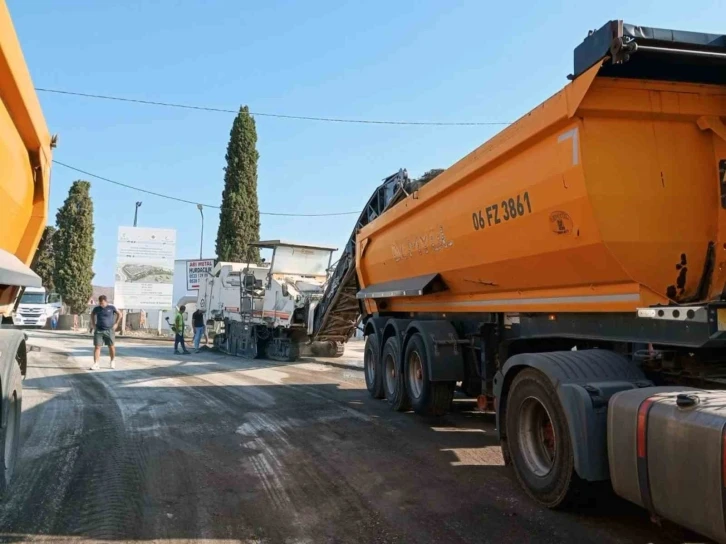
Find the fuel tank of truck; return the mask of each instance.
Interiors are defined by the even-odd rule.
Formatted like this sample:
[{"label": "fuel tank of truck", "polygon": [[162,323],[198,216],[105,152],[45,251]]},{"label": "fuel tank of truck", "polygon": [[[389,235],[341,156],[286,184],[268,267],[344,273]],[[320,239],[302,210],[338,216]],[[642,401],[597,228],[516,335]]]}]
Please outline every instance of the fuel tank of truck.
[{"label": "fuel tank of truck", "polygon": [[724,510],[726,506],[724,490],[726,459],[724,452],[726,417],[726,393],[722,391],[706,391],[689,388],[669,386],[629,390],[618,393],[610,399],[608,411],[608,452],[611,480],[615,492],[622,497],[647,509],[651,512],[708,536],[719,542],[726,542],[726,529],[724,525]]},{"label": "fuel tank of truck", "polygon": [[618,66],[609,57],[597,56],[594,63],[580,69],[566,87],[362,229],[357,236],[357,264],[359,284],[369,312],[551,312],[560,311],[597,312],[631,311],[643,306],[701,301],[720,296],[726,281],[726,85],[724,65],[711,66],[709,56],[677,81],[668,79],[680,69],[641,50]]}]

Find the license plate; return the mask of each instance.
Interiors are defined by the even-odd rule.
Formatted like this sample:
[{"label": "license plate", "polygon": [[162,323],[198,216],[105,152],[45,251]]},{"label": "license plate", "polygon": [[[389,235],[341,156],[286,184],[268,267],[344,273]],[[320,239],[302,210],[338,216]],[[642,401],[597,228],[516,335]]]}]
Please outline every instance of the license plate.
[{"label": "license plate", "polygon": [[720,309],[717,309],[718,331],[722,331],[726,330],[726,308],[718,308]]}]

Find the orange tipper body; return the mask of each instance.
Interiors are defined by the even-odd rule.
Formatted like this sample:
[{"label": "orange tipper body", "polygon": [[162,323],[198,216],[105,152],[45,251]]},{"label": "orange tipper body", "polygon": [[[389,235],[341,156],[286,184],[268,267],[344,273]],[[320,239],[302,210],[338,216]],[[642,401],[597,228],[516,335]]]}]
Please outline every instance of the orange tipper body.
[{"label": "orange tipper body", "polygon": [[22,285],[28,277],[25,273],[33,258],[46,223],[51,159],[51,138],[7,8],[4,1],[0,0],[0,102],[0,167],[2,174],[0,181],[0,258],[0,274],[3,280],[0,284],[0,315],[7,316]]},{"label": "orange tipper body", "polygon": [[726,195],[722,187],[726,182],[726,85],[614,77],[608,72],[612,59],[604,57],[579,75],[563,89],[359,231],[357,239],[357,266],[360,288],[437,273],[444,287],[431,294],[365,300],[367,312],[620,312],[660,304],[698,302],[720,296],[726,281]]}]

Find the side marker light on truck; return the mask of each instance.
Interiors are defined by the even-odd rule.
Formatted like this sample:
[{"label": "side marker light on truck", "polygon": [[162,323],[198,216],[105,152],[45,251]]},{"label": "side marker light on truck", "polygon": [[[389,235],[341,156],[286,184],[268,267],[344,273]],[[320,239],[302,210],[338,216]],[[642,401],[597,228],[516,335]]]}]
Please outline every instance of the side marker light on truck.
[{"label": "side marker light on truck", "polygon": [[648,413],[655,399],[651,397],[642,402],[639,408],[637,418],[637,452],[638,458],[645,459],[647,451],[647,421]]},{"label": "side marker light on truck", "polygon": [[658,397],[651,397],[644,400],[639,407],[637,417],[637,472],[642,504],[651,513],[655,513],[650,489],[648,463],[647,454],[647,436],[648,418],[650,410]]}]

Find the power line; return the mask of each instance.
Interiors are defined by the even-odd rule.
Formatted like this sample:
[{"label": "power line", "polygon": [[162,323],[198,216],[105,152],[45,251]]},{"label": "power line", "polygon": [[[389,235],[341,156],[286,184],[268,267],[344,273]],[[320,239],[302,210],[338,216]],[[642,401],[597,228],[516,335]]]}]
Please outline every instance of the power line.
[{"label": "power line", "polygon": [[[441,126],[499,126],[510,125],[512,122],[441,122],[419,121],[371,120],[291,115],[263,112],[250,112],[250,115],[275,118],[340,123],[387,125]],[[124,102],[175,108],[213,112],[232,113],[237,114],[239,110],[166,102],[145,100],[114,96],[85,93],[36,87],[35,91],[89,98]]]},{"label": "power line", "polygon": [[[222,209],[221,206],[206,204],[180,198],[173,196],[152,191],[110,179],[64,163],[54,159],[53,163],[63,167],[102,181],[144,193],[163,198],[196,206],[199,204],[207,208]],[[348,212],[325,213],[309,214],[288,213],[268,212],[259,212],[260,215],[294,217],[328,217],[333,216],[356,215],[361,214],[358,210]]]}]

